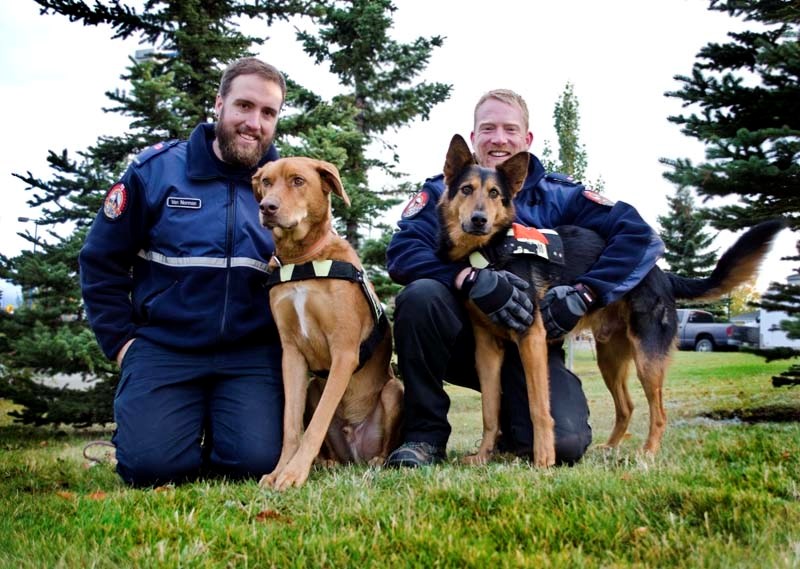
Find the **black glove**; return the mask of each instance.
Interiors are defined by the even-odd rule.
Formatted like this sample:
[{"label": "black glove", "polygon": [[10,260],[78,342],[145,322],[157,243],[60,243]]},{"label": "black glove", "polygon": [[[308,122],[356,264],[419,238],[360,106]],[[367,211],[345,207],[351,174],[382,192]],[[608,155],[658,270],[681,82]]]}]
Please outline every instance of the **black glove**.
[{"label": "black glove", "polygon": [[573,287],[569,285],[556,286],[547,291],[540,303],[540,308],[543,324],[546,330],[548,340],[561,338],[572,330],[578,322],[595,303],[595,298],[592,292],[586,286],[579,283]]},{"label": "black glove", "polygon": [[508,271],[485,269],[472,269],[462,284],[462,290],[475,304],[484,313],[496,324],[509,328],[521,333],[525,331],[533,323],[533,306],[529,298],[522,291],[530,287],[527,282]]}]

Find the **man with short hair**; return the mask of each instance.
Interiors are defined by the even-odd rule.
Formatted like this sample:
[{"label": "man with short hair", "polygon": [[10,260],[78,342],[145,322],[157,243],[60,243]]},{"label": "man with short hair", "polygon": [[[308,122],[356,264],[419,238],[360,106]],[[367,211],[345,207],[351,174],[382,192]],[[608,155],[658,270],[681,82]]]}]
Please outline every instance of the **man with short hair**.
[{"label": "man with short hair", "polygon": [[275,67],[249,56],[233,63],[224,71],[215,104],[217,124],[199,124],[187,140],[158,143],[137,156],[117,183],[110,188],[79,256],[81,283],[88,320],[104,353],[120,365],[121,375],[114,402],[117,471],[125,481],[138,487],[190,480],[202,474],[217,474],[234,478],[259,476],[274,469],[281,450],[283,403],[280,344],[265,288],[268,261],[275,248],[270,233],[260,225],[257,205],[251,189],[251,178],[258,166],[278,158],[273,140],[286,91],[285,79]]},{"label": "man with short hair", "polygon": [[[526,285],[497,270],[471,268],[468,263],[450,262],[437,256],[439,226],[436,205],[445,188],[442,174],[427,180],[419,193],[406,206],[387,251],[389,275],[404,287],[396,301],[394,332],[401,377],[405,385],[404,442],[388,456],[387,466],[419,467],[443,462],[451,429],[447,419],[449,403],[443,381],[479,390],[474,358],[475,343],[464,299],[488,296],[506,299],[504,305],[487,315],[497,324],[522,332],[532,323],[532,304],[521,291]],[[514,200],[518,224],[550,229],[562,225],[578,225],[595,231],[607,241],[605,250],[594,266],[574,283],[549,289],[541,304],[543,323],[550,340],[562,339],[586,312],[619,299],[649,272],[663,251],[663,243],[630,204],[614,203],[559,174],[547,174],[539,160],[531,154],[526,181]],[[488,92],[476,103],[471,141],[477,161],[483,167],[495,167],[517,153],[529,150],[534,137],[528,126],[528,108],[523,98],[512,91],[501,89]],[[591,441],[588,406],[579,378],[565,368],[562,342],[550,342],[548,357],[551,405],[555,428],[557,463],[573,464],[582,457]],[[508,342],[502,369],[501,434],[499,449],[531,457],[533,436],[523,370],[516,346]]]}]

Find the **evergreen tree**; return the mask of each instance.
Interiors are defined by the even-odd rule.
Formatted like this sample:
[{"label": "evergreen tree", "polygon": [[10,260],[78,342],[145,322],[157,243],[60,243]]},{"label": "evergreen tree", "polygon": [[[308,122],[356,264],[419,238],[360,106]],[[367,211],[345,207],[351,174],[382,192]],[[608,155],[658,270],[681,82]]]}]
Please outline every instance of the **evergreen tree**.
[{"label": "evergreen tree", "polygon": [[[29,291],[31,303],[12,317],[0,315],[0,395],[23,405],[22,420],[39,424],[63,422],[84,425],[112,421],[112,396],[117,376],[117,367],[102,356],[82,312],[77,275],[77,254],[107,190],[124,170],[131,156],[159,140],[187,137],[196,124],[210,120],[220,73],[226,63],[247,54],[264,40],[241,33],[236,23],[244,17],[271,21],[301,14],[320,19],[320,40],[303,31],[298,36],[319,63],[329,57],[332,69],[347,87],[357,78],[359,88],[326,102],[288,77],[287,107],[281,119],[278,146],[283,155],[306,154],[338,164],[354,206],[344,219],[348,237],[357,242],[359,222],[377,218],[377,214],[398,201],[376,197],[366,189],[367,170],[376,165],[395,175],[396,153],[389,163],[365,157],[368,144],[388,129],[403,126],[418,115],[426,119],[431,107],[448,96],[449,86],[438,84],[401,88],[426,66],[432,48],[442,44],[438,37],[404,46],[388,39],[393,4],[380,0],[338,3],[280,0],[267,3],[227,0],[177,0],[145,3],[142,13],[118,1],[90,6],[81,0],[37,0],[44,14],[57,13],[85,25],[109,25],[114,31],[113,38],[139,37],[142,41],[159,47],[155,55],[145,62],[133,61],[122,78],[130,83],[130,91],[115,90],[106,94],[115,105],[105,110],[131,117],[131,130],[119,136],[106,136],[72,160],[66,151],[59,154],[51,151],[47,161],[55,174],[52,180],[37,179],[33,174],[15,175],[27,183],[33,194],[28,204],[44,211],[39,223],[48,226],[71,223],[77,229],[67,239],[50,230],[50,241],[36,240],[40,253],[25,252],[13,259],[0,255],[0,276]],[[49,376],[59,373],[78,373],[102,379],[87,393],[48,389],[31,379],[34,374]],[[331,36],[340,37],[341,49],[329,52],[322,50]],[[385,236],[371,245],[380,249]],[[367,258],[379,257],[372,249]],[[342,205],[335,201],[335,214]]]},{"label": "evergreen tree", "polygon": [[[706,144],[706,161],[696,165],[686,159],[662,159],[673,170],[664,176],[680,187],[692,187],[704,198],[735,196],[739,202],[708,209],[704,213],[716,228],[736,230],[750,226],[767,218],[784,217],[792,230],[800,228],[800,83],[800,11],[795,0],[711,0],[709,8],[754,23],[750,30],[728,34],[730,41],[723,44],[711,43],[702,48],[693,67],[691,76],[676,76],[683,88],[666,95],[681,99],[686,107],[691,107],[696,111],[668,119],[682,127],[682,132]],[[764,295],[761,303],[766,307],[783,310],[795,315],[800,304],[800,285],[772,285],[776,292]],[[797,329],[798,323],[795,317],[793,322],[783,325],[786,330]],[[790,349],[783,356],[800,354]],[[795,377],[800,377],[800,370],[795,369]]]},{"label": "evergreen tree", "polygon": [[[419,82],[415,79],[427,66],[434,48],[441,46],[444,40],[439,36],[428,38],[419,37],[410,43],[399,43],[391,38],[392,16],[396,9],[391,0],[347,0],[332,2],[318,10],[314,32],[299,30],[296,35],[305,50],[317,64],[326,63],[330,72],[336,76],[344,90],[325,105],[328,113],[332,108],[339,118],[335,125],[319,124],[316,135],[307,138],[297,152],[318,155],[338,165],[352,206],[346,209],[338,199],[333,205],[335,216],[341,220],[344,235],[360,254],[378,294],[386,302],[402,288],[393,283],[385,271],[385,251],[393,230],[390,225],[378,224],[379,237],[362,243],[361,224],[379,219],[384,212],[412,193],[411,185],[405,182],[386,189],[370,188],[369,173],[375,173],[397,181],[405,175],[397,169],[398,158],[395,147],[384,135],[407,125],[417,117],[427,120],[432,108],[449,97],[451,86],[440,83]],[[390,154],[389,161],[369,153],[375,146]],[[335,141],[336,155],[325,154],[330,150],[331,141]],[[320,112],[320,101],[308,110]]]},{"label": "evergreen tree", "polygon": [[[696,208],[691,191],[687,188],[678,188],[674,197],[668,197],[669,215],[656,217],[661,227],[660,235],[665,245],[665,259],[669,266],[670,271],[688,278],[701,278],[709,276],[717,260],[716,251],[705,251],[713,243],[713,237],[705,233],[706,222],[701,213]],[[714,302],[679,301],[678,306],[685,308],[696,308],[706,310],[718,317],[729,317],[730,298]]]},{"label": "evergreen tree", "polygon": [[552,158],[553,151],[550,145],[549,141],[545,141],[541,157],[545,170],[566,174],[596,191],[601,192],[605,185],[601,177],[593,182],[586,179],[586,171],[588,163],[588,157],[584,146],[580,141],[580,116],[579,103],[572,84],[568,82],[554,108],[553,116],[554,124],[558,139],[558,161]]},{"label": "evergreen tree", "polygon": [[[330,72],[336,76],[346,91],[334,97],[331,104],[349,115],[352,129],[344,140],[336,142],[345,152],[340,168],[346,175],[345,186],[352,203],[349,209],[335,208],[336,215],[343,221],[345,237],[357,248],[360,242],[359,225],[363,220],[376,219],[390,207],[399,203],[400,199],[383,197],[381,191],[369,191],[368,172],[374,168],[396,179],[403,175],[396,171],[397,158],[395,146],[382,137],[390,130],[395,131],[418,117],[426,121],[433,106],[448,98],[451,86],[439,83],[414,82],[418,74],[427,66],[433,49],[442,45],[443,39],[439,36],[428,38],[419,37],[411,43],[403,44],[391,39],[392,14],[396,9],[391,0],[348,0],[333,2],[321,9],[315,21],[319,26],[315,33],[299,30],[296,36],[317,64],[327,63]],[[389,162],[367,155],[371,143],[379,143],[394,156]]]},{"label": "evergreen tree", "polygon": [[688,188],[678,188],[674,197],[668,197],[669,215],[657,216],[657,220],[661,227],[660,235],[665,245],[665,259],[669,266],[670,271],[688,278],[700,278],[707,277],[711,272],[716,261],[716,251],[705,251],[713,243],[713,237],[705,232],[706,223],[701,213],[696,210],[694,200]]},{"label": "evergreen tree", "polygon": [[[138,63],[132,60],[124,79],[130,83],[131,91],[116,90],[106,94],[115,105],[105,110],[131,117],[131,130],[121,135],[100,137],[96,144],[72,158],[67,151],[49,153],[48,162],[54,177],[48,181],[28,174],[13,174],[28,185],[30,207],[43,211],[36,225],[48,228],[46,236],[21,234],[34,244],[34,249],[12,258],[0,254],[0,277],[22,287],[25,300],[14,315],[0,314],[0,395],[24,406],[17,416],[26,422],[40,424],[67,422],[81,426],[112,421],[112,397],[117,377],[116,365],[102,355],[83,314],[78,278],[77,256],[87,231],[102,202],[106,190],[116,181],[132,156],[158,140],[187,137],[194,126],[211,118],[221,68],[229,61],[248,54],[251,46],[264,40],[239,33],[235,20],[246,17],[284,18],[301,9],[301,3],[290,0],[272,2],[264,6],[239,1],[197,0],[146,3],[142,14],[118,1],[90,6],[80,0],[37,0],[43,15],[60,14],[84,25],[109,25],[114,31],[113,38],[139,37],[144,42],[159,46],[166,55]],[[33,379],[37,376],[47,377],[66,373],[82,374],[85,378],[101,378],[87,391],[64,390],[45,387]],[[53,229],[61,226],[76,228],[67,238]]]}]

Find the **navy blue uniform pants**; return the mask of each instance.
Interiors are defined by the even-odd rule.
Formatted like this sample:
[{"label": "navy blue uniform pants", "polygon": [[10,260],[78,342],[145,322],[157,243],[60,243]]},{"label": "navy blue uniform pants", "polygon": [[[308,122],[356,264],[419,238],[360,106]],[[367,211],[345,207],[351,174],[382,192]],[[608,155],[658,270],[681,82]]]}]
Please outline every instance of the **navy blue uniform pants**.
[{"label": "navy blue uniform pants", "polygon": [[[405,388],[405,410],[404,442],[424,442],[445,448],[451,432],[447,417],[450,401],[443,387],[444,380],[456,385],[479,390],[479,383],[475,369],[475,343],[471,325],[462,301],[455,297],[451,289],[436,280],[422,279],[407,285],[396,299],[394,334],[400,372]],[[558,463],[572,464],[581,458],[591,442],[592,432],[589,423],[589,409],[579,378],[565,367],[563,350],[560,344],[550,347],[548,358],[550,381],[551,411],[555,424],[556,458]],[[532,450],[533,432],[523,371],[517,347],[508,342],[501,377],[502,394],[501,407],[502,449],[530,456]]]},{"label": "navy blue uniform pants", "polygon": [[279,346],[239,347],[199,352],[179,352],[139,338],[132,343],[122,362],[121,375],[114,402],[116,429],[113,440],[116,447],[117,471],[127,483],[137,486],[150,486],[193,479],[201,475],[221,475],[231,478],[255,477],[272,471],[277,463],[282,443],[283,392],[281,370],[281,354]]}]

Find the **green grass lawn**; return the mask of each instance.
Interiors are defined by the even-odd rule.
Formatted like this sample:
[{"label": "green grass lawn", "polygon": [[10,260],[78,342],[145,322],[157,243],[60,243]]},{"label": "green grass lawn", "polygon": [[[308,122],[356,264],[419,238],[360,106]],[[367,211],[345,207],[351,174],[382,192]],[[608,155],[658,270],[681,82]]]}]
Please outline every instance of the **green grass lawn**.
[{"label": "green grass lawn", "polygon": [[[788,367],[787,361],[768,364],[748,354],[679,352],[676,356],[664,391],[669,423],[661,454],[651,460],[636,452],[646,436],[648,416],[643,394],[634,377],[630,387],[637,406],[629,437],[617,451],[591,450],[578,466],[537,471],[518,459],[504,458],[483,467],[460,466],[457,458],[474,449],[480,437],[479,397],[468,390],[452,388],[450,463],[417,471],[400,471],[354,467],[316,470],[303,488],[279,493],[259,488],[256,483],[204,482],[152,490],[130,490],[121,484],[109,464],[90,467],[81,454],[85,442],[109,433],[79,433],[27,428],[0,422],[0,567],[603,567],[800,567],[800,422],[785,420],[800,413],[800,389],[773,389],[769,378]],[[576,353],[575,365],[590,401],[595,442],[604,442],[613,422],[613,405],[588,350]],[[772,417],[772,421],[747,423],[741,417]],[[10,407],[0,401],[0,414]]]}]

